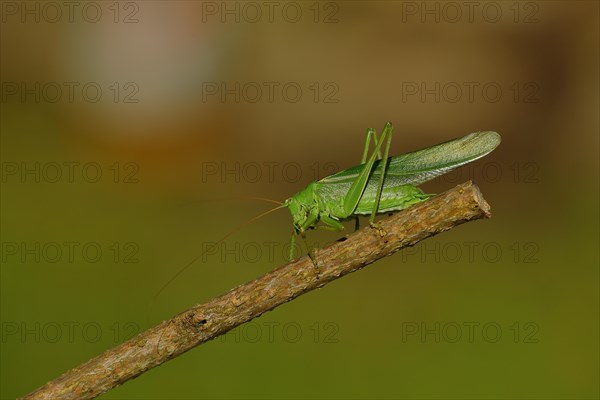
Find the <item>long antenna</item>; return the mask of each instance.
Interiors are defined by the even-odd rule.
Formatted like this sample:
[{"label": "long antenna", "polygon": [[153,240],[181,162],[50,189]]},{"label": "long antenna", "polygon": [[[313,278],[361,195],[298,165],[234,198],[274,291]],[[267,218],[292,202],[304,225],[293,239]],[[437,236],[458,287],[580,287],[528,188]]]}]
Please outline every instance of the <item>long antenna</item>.
[{"label": "long antenna", "polygon": [[256,200],[268,202],[280,205],[284,205],[284,203],[268,198],[263,197],[249,196],[238,196],[243,199]]},{"label": "long antenna", "polygon": [[239,195],[241,196],[233,196],[218,198],[211,198],[207,199],[195,200],[187,202],[180,204],[180,206],[186,206],[197,203],[206,202],[210,202],[236,200],[255,200],[267,202],[274,204],[280,205],[284,204],[282,202],[271,199],[270,198],[253,196]]},{"label": "long antenna", "polygon": [[[214,244],[215,246],[221,243],[244,227],[269,214],[277,210],[287,207],[287,205],[283,203],[268,199],[269,200],[278,204],[279,206],[264,212],[260,214],[255,216],[248,220],[238,225],[231,230],[225,235],[216,242]],[[189,262],[183,267],[164,284],[154,296],[149,304],[152,305],[162,292],[176,279],[192,265],[206,253],[206,250],[199,255],[193,259]]]}]

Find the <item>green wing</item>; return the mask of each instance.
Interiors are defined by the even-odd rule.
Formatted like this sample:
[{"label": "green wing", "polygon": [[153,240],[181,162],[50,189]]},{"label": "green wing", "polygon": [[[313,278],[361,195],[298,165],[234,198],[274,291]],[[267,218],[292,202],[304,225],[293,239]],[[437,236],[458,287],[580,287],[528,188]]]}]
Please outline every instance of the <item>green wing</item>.
[{"label": "green wing", "polygon": [[[411,184],[416,186],[435,178],[456,168],[485,156],[495,149],[501,141],[500,135],[492,131],[486,131],[472,133],[462,137],[424,149],[389,158],[386,178],[392,178],[396,185]],[[364,163],[324,178],[317,182],[326,184],[345,183],[353,182],[364,167]],[[381,160],[377,160],[369,181],[376,179],[381,175]]]}]

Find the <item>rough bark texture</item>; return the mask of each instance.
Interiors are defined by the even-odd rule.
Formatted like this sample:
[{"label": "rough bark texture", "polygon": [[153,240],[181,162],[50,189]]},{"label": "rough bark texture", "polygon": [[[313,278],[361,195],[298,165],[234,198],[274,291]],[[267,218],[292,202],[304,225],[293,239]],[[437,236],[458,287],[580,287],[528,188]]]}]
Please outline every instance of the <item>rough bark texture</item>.
[{"label": "rough bark texture", "polygon": [[385,256],[391,255],[404,247],[413,245],[426,238],[468,221],[490,216],[489,208],[476,185],[467,182],[428,200],[379,221],[382,231],[366,227],[327,247],[316,251],[318,269],[306,256],[274,270],[252,281],[232,289],[227,293],[204,304],[198,305],[149,330],[69,371],[24,397],[24,399],[91,399],[159,365],[260,315],[309,291],[320,287],[342,276],[355,271]]}]

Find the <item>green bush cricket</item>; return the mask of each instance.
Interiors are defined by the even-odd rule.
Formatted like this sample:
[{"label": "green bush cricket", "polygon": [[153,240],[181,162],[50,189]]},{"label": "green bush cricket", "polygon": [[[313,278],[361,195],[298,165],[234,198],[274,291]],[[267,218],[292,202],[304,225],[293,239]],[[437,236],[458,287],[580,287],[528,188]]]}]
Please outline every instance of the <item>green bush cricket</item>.
[{"label": "green bush cricket", "polygon": [[[379,139],[374,129],[368,129],[361,164],[311,183],[304,189],[285,201],[281,207],[287,207],[292,215],[294,228],[290,253],[290,261],[293,257],[293,252],[296,235],[302,235],[309,229],[320,228],[339,231],[345,228],[340,221],[355,218],[358,223],[358,215],[370,215],[370,226],[378,228],[374,221],[375,214],[401,210],[426,199],[434,195],[423,193],[417,186],[460,166],[481,158],[495,149],[501,141],[499,133],[489,131],[472,133],[463,137],[417,151],[388,158],[393,128],[389,122],[385,124]],[[375,147],[367,160],[372,141]],[[380,150],[385,142],[383,158]],[[317,225],[320,220],[324,225]]]},{"label": "green bush cricket", "polygon": [[[293,221],[293,229],[289,257],[290,261],[294,258],[295,238],[299,235],[304,239],[306,230],[319,228],[336,231],[341,231],[344,227],[341,221],[355,219],[358,228],[358,215],[370,215],[370,227],[380,229],[374,221],[376,214],[402,210],[412,205],[423,201],[433,196],[420,190],[417,186],[461,166],[485,156],[495,149],[501,141],[500,135],[492,131],[477,132],[420,150],[388,158],[393,128],[388,121],[379,136],[372,128],[367,129],[365,145],[360,164],[313,182],[305,188],[281,203],[270,199],[254,198],[280,204],[275,208],[267,211],[236,227],[216,243],[220,243],[242,227],[278,209],[289,208]],[[185,266],[163,286],[157,295],[192,264],[202,256],[201,254]],[[316,262],[309,248],[308,255]],[[373,142],[373,151],[368,154]]]}]

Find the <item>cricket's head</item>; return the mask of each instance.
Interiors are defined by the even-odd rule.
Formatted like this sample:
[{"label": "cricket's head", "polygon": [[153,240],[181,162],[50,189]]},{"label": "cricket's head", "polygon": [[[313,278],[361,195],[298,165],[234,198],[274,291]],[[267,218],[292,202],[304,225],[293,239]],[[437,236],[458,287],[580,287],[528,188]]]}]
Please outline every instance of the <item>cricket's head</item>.
[{"label": "cricket's head", "polygon": [[309,227],[312,226],[318,214],[318,209],[314,197],[314,189],[312,183],[304,189],[293,196],[285,200],[284,204],[289,210],[292,216],[294,228],[297,233],[301,233]]}]

